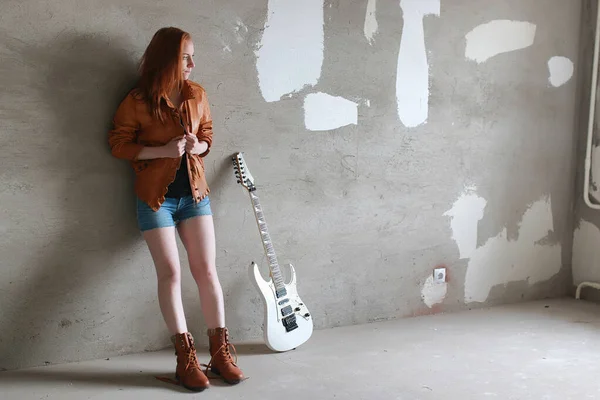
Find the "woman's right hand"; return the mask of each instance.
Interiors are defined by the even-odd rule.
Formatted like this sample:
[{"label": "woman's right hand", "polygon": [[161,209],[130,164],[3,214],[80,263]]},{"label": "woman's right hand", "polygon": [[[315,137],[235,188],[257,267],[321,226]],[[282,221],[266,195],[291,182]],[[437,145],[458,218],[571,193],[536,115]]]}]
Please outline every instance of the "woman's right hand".
[{"label": "woman's right hand", "polygon": [[166,158],[177,158],[181,156],[185,153],[185,149],[186,143],[185,136],[182,135],[173,139],[167,144],[163,146],[164,156]]}]

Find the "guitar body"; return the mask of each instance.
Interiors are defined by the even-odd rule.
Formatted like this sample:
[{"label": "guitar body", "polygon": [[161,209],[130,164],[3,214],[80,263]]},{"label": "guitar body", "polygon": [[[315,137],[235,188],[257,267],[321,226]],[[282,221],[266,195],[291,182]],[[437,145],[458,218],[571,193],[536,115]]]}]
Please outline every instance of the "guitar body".
[{"label": "guitar body", "polygon": [[[286,294],[277,298],[275,285],[272,279],[265,281],[262,276],[256,263],[252,263],[249,268],[249,276],[251,281],[260,293],[264,308],[263,334],[266,345],[273,351],[282,352],[293,349],[304,343],[311,337],[313,330],[313,321],[306,306],[298,295],[296,285],[296,274],[293,265],[288,265],[290,280],[285,285]],[[288,326],[284,323],[285,316],[294,315],[296,327]],[[286,313],[285,307],[291,307],[292,313]]]}]

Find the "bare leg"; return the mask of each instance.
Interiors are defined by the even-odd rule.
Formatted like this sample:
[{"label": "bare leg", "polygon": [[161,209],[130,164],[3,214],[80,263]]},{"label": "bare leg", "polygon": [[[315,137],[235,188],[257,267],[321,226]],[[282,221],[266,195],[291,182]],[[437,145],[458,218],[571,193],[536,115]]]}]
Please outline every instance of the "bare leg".
[{"label": "bare leg", "polygon": [[187,328],[182,301],[181,292],[181,274],[179,257],[176,240],[174,227],[169,227],[165,228],[159,228],[146,231],[143,234],[153,259],[156,269],[158,285],[158,295],[160,307],[163,317],[168,328],[172,335],[187,332]]},{"label": "bare leg", "polygon": [[217,275],[216,266],[216,251],[214,227],[212,216],[199,216],[182,221],[178,226],[178,230],[183,243],[187,251],[191,272],[197,284],[200,296],[202,310],[207,327],[211,329],[225,326],[223,295],[221,286]]}]

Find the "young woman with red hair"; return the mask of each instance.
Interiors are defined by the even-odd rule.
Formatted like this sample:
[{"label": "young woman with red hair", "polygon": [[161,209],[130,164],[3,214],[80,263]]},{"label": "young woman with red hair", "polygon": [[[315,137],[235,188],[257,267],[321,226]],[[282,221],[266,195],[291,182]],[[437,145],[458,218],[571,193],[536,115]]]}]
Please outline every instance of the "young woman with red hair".
[{"label": "young woman with red hair", "polygon": [[232,359],[224,315],[223,294],[216,271],[215,235],[203,159],[210,151],[213,136],[211,115],[205,89],[188,79],[194,66],[194,46],[190,35],[177,28],[162,28],[155,33],[142,58],[140,66],[140,78],[136,88],[130,92],[117,109],[109,135],[109,144],[114,157],[130,161],[136,175],[137,214],[138,224],[151,254],[156,268],[160,309],[175,346],[177,358],[176,377],[178,383],[193,391],[201,391],[209,386],[209,380],[200,368],[192,335],[188,331],[181,298],[181,269],[175,233],[177,229],[188,256],[191,273],[198,287],[203,315],[207,325],[211,358],[207,368],[233,385],[244,379],[243,374]]}]

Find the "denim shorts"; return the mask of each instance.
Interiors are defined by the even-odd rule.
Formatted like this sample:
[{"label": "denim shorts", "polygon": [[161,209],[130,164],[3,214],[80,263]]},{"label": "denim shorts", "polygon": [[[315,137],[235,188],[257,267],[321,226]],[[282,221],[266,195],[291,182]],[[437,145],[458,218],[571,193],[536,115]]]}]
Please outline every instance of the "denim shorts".
[{"label": "denim shorts", "polygon": [[181,221],[198,216],[212,215],[209,197],[207,196],[198,203],[195,203],[192,196],[187,196],[179,199],[175,198],[166,198],[164,202],[161,206],[158,211],[154,211],[143,201],[137,198],[137,217],[139,229],[143,231],[160,228],[175,226]]}]

